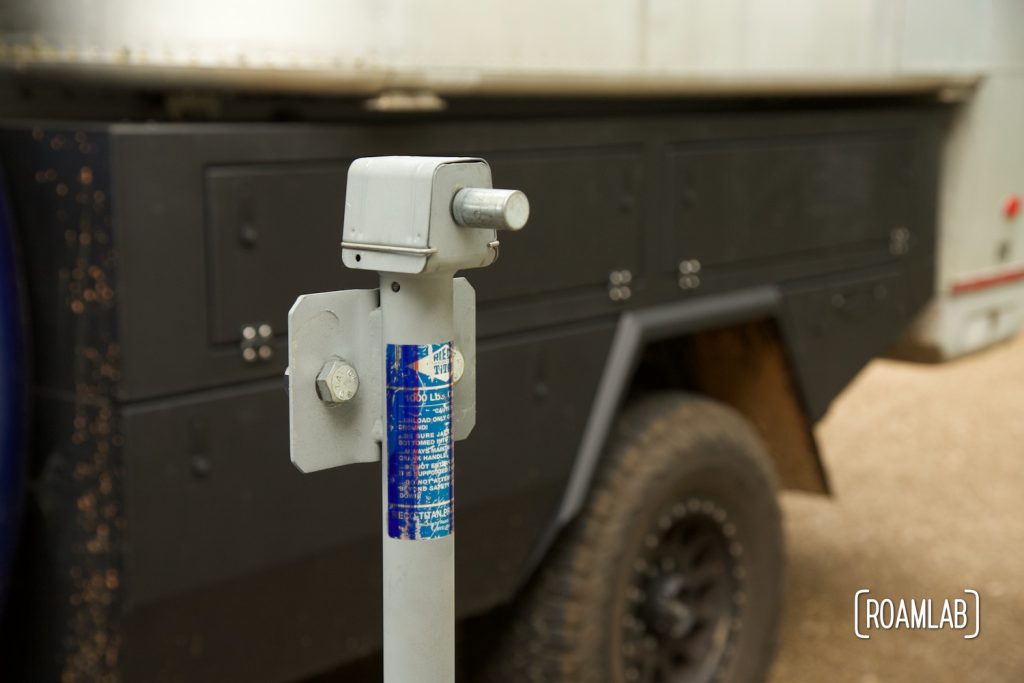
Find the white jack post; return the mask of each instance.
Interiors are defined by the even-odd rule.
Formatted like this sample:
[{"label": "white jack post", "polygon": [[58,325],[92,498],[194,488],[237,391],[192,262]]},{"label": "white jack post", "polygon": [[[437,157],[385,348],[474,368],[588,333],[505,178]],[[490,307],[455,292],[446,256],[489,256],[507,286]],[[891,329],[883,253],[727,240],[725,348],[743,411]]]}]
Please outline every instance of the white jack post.
[{"label": "white jack post", "polygon": [[343,263],[350,268],[378,271],[381,289],[329,292],[300,296],[289,313],[289,395],[292,462],[305,473],[353,463],[382,460],[383,616],[384,678],[385,683],[453,683],[455,676],[454,645],[454,607],[453,442],[467,437],[475,424],[475,293],[465,278],[454,279],[455,271],[491,265],[499,254],[495,230],[520,230],[528,220],[529,202],[520,191],[492,189],[490,169],[481,158],[381,157],[357,159],[349,169],[342,246]]}]

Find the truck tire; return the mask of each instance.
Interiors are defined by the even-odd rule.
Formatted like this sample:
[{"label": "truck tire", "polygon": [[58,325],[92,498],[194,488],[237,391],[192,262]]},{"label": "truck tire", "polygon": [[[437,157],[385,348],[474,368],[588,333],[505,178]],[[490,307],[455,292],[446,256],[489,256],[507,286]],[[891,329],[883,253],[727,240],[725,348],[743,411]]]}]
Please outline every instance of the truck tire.
[{"label": "truck tire", "polygon": [[772,662],[782,597],[783,541],[775,475],[764,447],[747,421],[728,407],[703,398],[677,393],[662,393],[643,398],[623,413],[583,511],[564,533],[514,609],[512,621],[486,667],[485,680],[498,682],[651,683],[720,681],[746,683],[764,679]]}]

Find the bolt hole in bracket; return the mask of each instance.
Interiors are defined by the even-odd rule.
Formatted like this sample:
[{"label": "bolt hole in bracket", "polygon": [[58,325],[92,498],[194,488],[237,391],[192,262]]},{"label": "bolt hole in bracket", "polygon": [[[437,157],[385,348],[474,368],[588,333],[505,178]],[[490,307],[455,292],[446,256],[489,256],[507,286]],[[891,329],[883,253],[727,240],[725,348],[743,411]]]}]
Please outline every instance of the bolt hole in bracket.
[{"label": "bolt hole in bracket", "polygon": [[[288,315],[289,356],[288,383],[290,398],[290,441],[292,462],[302,472],[312,472],[348,464],[380,461],[383,426],[381,387],[383,368],[379,295],[378,290],[346,290],[305,295],[298,298]],[[455,278],[453,293],[456,356],[454,365],[455,383],[453,390],[453,435],[456,441],[467,438],[475,425],[476,362],[475,291],[465,278]],[[331,371],[345,369],[328,367],[331,363],[344,364],[358,372],[355,392],[346,401],[324,398]]]}]

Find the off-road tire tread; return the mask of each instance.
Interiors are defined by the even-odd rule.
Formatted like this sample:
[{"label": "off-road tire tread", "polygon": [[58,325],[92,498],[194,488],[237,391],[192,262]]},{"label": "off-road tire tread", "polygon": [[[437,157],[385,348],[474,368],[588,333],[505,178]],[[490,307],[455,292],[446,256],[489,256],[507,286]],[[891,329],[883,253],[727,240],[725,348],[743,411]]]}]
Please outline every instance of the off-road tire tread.
[{"label": "off-road tire tread", "polygon": [[[615,547],[626,533],[624,526],[639,510],[651,482],[672,474],[680,444],[724,439],[750,456],[763,476],[765,486],[777,491],[774,469],[762,443],[745,419],[728,406],[701,397],[675,392],[663,392],[642,397],[626,409],[616,423],[606,454],[599,466],[589,496],[580,514],[565,530],[517,603],[516,613],[502,641],[488,659],[490,664],[483,678],[486,683],[603,683],[607,680],[601,666],[582,644],[599,642],[603,607],[594,601],[616,555],[602,550]],[[765,658],[770,661],[773,642],[767,644]],[[781,523],[777,516],[766,523]],[[666,444],[675,444],[675,449],[665,449]]]}]

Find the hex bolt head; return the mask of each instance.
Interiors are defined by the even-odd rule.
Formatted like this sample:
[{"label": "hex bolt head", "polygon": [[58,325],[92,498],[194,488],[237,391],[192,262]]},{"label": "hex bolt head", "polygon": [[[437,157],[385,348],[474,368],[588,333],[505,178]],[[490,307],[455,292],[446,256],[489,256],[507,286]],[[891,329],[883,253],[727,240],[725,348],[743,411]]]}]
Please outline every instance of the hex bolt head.
[{"label": "hex bolt head", "polygon": [[355,368],[341,359],[336,357],[327,361],[321,369],[316,379],[316,389],[318,397],[327,405],[337,405],[351,400],[357,394],[359,383],[359,379]]}]

